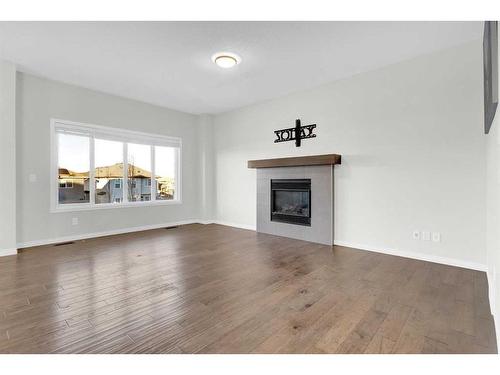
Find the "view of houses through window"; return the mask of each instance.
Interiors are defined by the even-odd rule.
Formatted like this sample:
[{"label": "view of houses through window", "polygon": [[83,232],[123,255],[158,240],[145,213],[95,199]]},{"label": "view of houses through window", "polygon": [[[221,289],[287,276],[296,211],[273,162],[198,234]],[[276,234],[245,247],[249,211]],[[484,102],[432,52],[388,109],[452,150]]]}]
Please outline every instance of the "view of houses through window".
[{"label": "view of houses through window", "polygon": [[132,202],[139,201],[147,201],[151,200],[151,195],[152,191],[151,186],[152,171],[151,166],[151,146],[129,143],[127,148],[128,152],[128,200]]},{"label": "view of houses through window", "polygon": [[123,143],[121,142],[99,139],[95,139],[94,153],[95,165],[94,171],[95,191],[95,204],[112,203],[121,203],[123,200],[122,182],[124,177],[123,168]]},{"label": "view of houses through window", "polygon": [[89,136],[72,134],[73,133],[58,133],[58,156],[60,161],[58,170],[59,194],[59,203],[63,204],[70,203],[90,203],[90,198],[88,192],[89,175],[90,167],[90,155],[89,150],[90,144],[90,140]]},{"label": "view of houses through window", "polygon": [[[174,147],[143,143],[137,143],[101,138],[90,131],[86,134],[82,131],[69,131],[65,128],[56,128],[57,145],[58,197],[57,203],[61,205],[75,204],[100,205],[106,204],[115,205],[131,202],[161,201],[176,200],[176,182],[177,162],[179,147]],[[91,180],[95,186],[92,190]]]}]

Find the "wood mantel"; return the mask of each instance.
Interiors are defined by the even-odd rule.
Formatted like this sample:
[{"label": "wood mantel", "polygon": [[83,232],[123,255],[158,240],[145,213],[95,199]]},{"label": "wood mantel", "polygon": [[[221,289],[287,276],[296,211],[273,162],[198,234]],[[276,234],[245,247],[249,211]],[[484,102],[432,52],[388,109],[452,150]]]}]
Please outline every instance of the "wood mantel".
[{"label": "wood mantel", "polygon": [[297,157],[280,158],[272,159],[250,160],[248,162],[248,168],[265,168],[282,167],[305,166],[330,165],[341,164],[341,155],[335,154],[325,154],[323,155],[317,155]]}]

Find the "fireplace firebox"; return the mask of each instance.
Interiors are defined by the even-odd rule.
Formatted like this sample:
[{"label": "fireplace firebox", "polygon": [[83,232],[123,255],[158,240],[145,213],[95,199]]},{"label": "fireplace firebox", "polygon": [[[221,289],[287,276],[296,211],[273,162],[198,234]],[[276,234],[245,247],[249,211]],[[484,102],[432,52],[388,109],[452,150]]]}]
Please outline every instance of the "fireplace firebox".
[{"label": "fireplace firebox", "polygon": [[293,224],[309,226],[311,225],[311,179],[271,179],[271,221],[274,221]]}]

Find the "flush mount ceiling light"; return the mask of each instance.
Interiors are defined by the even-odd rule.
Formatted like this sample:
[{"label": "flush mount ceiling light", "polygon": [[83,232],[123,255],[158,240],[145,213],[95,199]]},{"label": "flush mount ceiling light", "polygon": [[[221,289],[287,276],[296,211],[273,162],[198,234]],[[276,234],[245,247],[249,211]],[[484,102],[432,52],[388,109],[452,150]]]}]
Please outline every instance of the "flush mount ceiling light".
[{"label": "flush mount ceiling light", "polygon": [[225,69],[233,67],[241,62],[241,58],[237,55],[233,53],[227,52],[221,52],[214,54],[212,57],[212,61],[217,65],[222,68],[226,68]]}]

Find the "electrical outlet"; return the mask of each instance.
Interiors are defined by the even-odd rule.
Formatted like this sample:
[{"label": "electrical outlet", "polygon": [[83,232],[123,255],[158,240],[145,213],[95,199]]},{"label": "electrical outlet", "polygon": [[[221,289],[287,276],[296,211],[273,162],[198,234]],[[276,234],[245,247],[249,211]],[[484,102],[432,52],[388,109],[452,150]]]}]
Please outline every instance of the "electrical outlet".
[{"label": "electrical outlet", "polygon": [[430,241],[431,239],[431,233],[428,231],[423,231],[422,234],[422,239],[425,241]]},{"label": "electrical outlet", "polygon": [[420,232],[418,230],[414,230],[416,231],[413,231],[412,238],[415,240],[419,240],[420,238]]},{"label": "electrical outlet", "polygon": [[75,226],[79,224],[79,221],[77,217],[73,217],[72,220],[72,225]]},{"label": "electrical outlet", "polygon": [[433,232],[432,235],[432,241],[435,242],[439,242],[441,241],[441,237],[440,232]]}]

